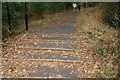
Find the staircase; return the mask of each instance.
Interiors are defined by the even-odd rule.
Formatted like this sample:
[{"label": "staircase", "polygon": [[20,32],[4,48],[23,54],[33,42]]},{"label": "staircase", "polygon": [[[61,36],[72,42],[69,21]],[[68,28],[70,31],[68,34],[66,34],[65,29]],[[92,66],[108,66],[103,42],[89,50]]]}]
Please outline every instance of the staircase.
[{"label": "staircase", "polygon": [[[91,54],[88,54],[90,53],[86,51],[86,48],[81,45],[81,46],[78,45],[82,43],[82,41],[77,38],[76,33],[76,27],[72,25],[65,25],[61,26],[57,25],[58,26],[50,26],[43,29],[32,32],[28,32],[25,36],[21,38],[19,42],[16,43],[15,52],[14,50],[12,54],[15,56],[10,56],[9,58],[11,59],[3,61],[4,66],[6,66],[4,70],[8,69],[8,71],[4,71],[4,77],[9,77],[13,78],[17,77],[22,78],[75,78],[85,78],[96,77],[89,71],[91,71],[93,66],[90,64],[93,64],[93,60]],[[76,22],[72,19],[71,20],[75,22],[70,22],[72,23]]]}]

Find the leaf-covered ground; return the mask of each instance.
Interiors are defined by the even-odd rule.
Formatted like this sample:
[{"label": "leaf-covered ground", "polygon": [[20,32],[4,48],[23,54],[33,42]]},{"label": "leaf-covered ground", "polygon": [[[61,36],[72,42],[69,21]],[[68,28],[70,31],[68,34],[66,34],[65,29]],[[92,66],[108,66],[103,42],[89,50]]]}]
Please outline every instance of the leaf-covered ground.
[{"label": "leaf-covered ground", "polygon": [[[91,12],[96,8],[89,8],[85,13],[82,9],[78,14],[78,12],[68,11],[62,13],[56,14],[54,14],[51,18],[47,17],[46,20],[49,21],[44,24],[42,24],[42,26],[46,27],[53,26],[60,26],[69,25],[76,26],[75,28],[75,32],[76,33],[67,35],[51,34],[35,33],[31,34],[31,33],[22,34],[13,38],[7,39],[7,40],[3,42],[3,50],[2,55],[3,53],[2,65],[0,69],[3,75],[3,76],[8,77],[56,77],[68,77],[77,78],[75,77],[82,78],[94,78],[101,77],[114,78],[117,76],[118,70],[118,59],[117,44],[118,38],[114,37],[117,35],[117,31],[110,28],[104,24],[100,21],[100,15],[102,15],[102,11],[100,10],[96,10],[95,12]],[[73,44],[77,46],[74,50],[66,50],[48,49],[26,49],[20,48],[18,47],[23,47],[27,46],[32,47],[27,44],[36,44],[34,45],[41,44],[55,44],[53,43],[60,45],[58,44],[63,44],[64,48],[64,44],[69,45],[69,47]],[[75,40],[60,40],[56,41],[50,40],[45,40],[40,37],[54,37],[71,38],[75,38]],[[32,27],[30,31],[31,32],[41,29],[41,25],[34,28],[36,29],[34,31]],[[36,46],[31,46],[34,48],[36,48]]]},{"label": "leaf-covered ground", "polygon": [[118,77],[119,71],[119,51],[118,44],[119,38],[118,38],[114,36],[118,36],[118,30],[114,30],[114,28],[108,26],[102,22],[103,10],[100,8],[103,6],[98,6],[100,7],[91,8],[90,7],[86,13],[80,13],[79,21],[80,21],[82,22],[78,22],[79,28],[78,26],[77,33],[78,31],[77,35],[81,37],[82,36],[84,36],[84,41],[83,39],[85,46],[89,47],[86,49],[89,49],[93,51],[92,56],[96,57],[95,58],[94,60],[95,62],[95,67],[94,65],[95,69],[94,67],[96,73],[98,73],[98,77],[103,78],[113,78]]}]

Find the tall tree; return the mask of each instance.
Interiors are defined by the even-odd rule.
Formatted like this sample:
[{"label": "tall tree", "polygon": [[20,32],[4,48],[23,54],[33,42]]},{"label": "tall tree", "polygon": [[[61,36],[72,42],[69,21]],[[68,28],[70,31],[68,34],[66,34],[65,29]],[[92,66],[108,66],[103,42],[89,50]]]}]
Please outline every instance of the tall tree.
[{"label": "tall tree", "polygon": [[27,3],[25,1],[25,19],[26,31],[28,31],[28,16],[27,7]]},{"label": "tall tree", "polygon": [[11,28],[11,23],[10,14],[8,2],[7,1],[7,6],[6,4],[7,7],[7,11],[8,19],[9,31]]}]

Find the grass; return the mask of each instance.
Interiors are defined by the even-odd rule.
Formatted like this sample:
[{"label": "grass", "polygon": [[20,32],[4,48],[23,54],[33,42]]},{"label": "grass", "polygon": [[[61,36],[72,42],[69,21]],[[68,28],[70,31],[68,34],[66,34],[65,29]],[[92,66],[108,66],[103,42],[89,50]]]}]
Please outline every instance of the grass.
[{"label": "grass", "polygon": [[97,34],[97,36],[101,37],[103,35],[101,34]]},{"label": "grass", "polygon": [[119,39],[120,38],[120,34],[116,34],[118,35],[112,36]]},{"label": "grass", "polygon": [[113,72],[113,68],[111,67],[107,67],[109,68],[106,68],[104,72],[107,73],[112,73]]},{"label": "grass", "polygon": [[93,39],[93,37],[94,37],[92,32],[87,32],[88,36],[89,39]]},{"label": "grass", "polygon": [[44,19],[39,20],[35,21],[31,21],[33,22],[29,24],[30,27],[29,32],[31,32],[38,29],[39,28],[43,28],[42,24],[43,25],[45,24],[52,19],[54,18],[52,17],[56,14],[53,14],[48,16]]},{"label": "grass", "polygon": [[11,26],[11,30],[9,32],[9,26],[7,25],[2,25],[2,39],[4,39],[11,36],[18,35],[21,33],[23,33],[23,28],[19,28],[24,26]]},{"label": "grass", "polygon": [[30,32],[31,32],[37,28],[35,27],[38,27],[42,25],[43,23],[44,25],[44,21],[38,20],[40,21],[34,22],[28,25],[31,27],[29,31]]},{"label": "grass", "polygon": [[[84,18],[87,18],[86,22],[85,20],[83,21],[87,23],[85,24],[89,24],[89,26],[85,25],[83,25],[83,28],[85,28],[85,31],[87,35],[85,35],[89,38],[87,39],[93,42],[91,43],[95,45],[93,46],[89,46],[93,48],[91,49],[94,50],[95,58],[96,56],[96,61],[100,62],[101,66],[99,66],[100,70],[99,72],[98,70],[99,74],[99,78],[115,78],[117,74],[116,75],[117,71],[116,71],[117,69],[113,63],[110,63],[111,62],[115,62],[115,60],[118,54],[117,45],[119,45],[115,42],[117,42],[116,40],[120,38],[120,35],[116,34],[119,31],[116,28],[112,27],[111,28],[108,24],[107,26],[104,22],[101,22],[102,21],[101,18],[102,20],[102,15],[103,15],[101,10],[104,10],[102,9],[97,10],[99,8],[94,9],[90,9],[90,13],[94,15],[91,15],[91,17],[87,16],[88,17],[84,16]],[[109,62],[112,66],[111,67],[105,64],[109,64]],[[97,22],[97,20],[99,21],[101,21],[99,22],[101,23]],[[90,45],[92,44],[87,44]],[[90,17],[90,21],[89,19]],[[95,19],[96,19],[97,19],[96,21]],[[114,37],[111,37],[112,36]]]},{"label": "grass", "polygon": [[106,52],[104,47],[98,47],[98,50],[97,48],[96,53],[100,54],[105,57],[107,56],[107,52]]},{"label": "grass", "polygon": [[98,8],[94,8],[94,9],[89,10],[89,12],[93,13],[97,11],[98,10],[100,10]]},{"label": "grass", "polygon": [[102,32],[102,30],[95,28],[93,29],[96,30],[98,32]]},{"label": "grass", "polygon": [[100,40],[98,41],[103,43],[105,41],[102,39],[98,39]]},{"label": "grass", "polygon": [[[98,73],[100,74],[99,78],[108,78],[115,77],[114,71],[112,67],[108,67],[104,69],[103,72],[104,73]],[[110,79],[108,80],[112,80],[114,79]]]}]

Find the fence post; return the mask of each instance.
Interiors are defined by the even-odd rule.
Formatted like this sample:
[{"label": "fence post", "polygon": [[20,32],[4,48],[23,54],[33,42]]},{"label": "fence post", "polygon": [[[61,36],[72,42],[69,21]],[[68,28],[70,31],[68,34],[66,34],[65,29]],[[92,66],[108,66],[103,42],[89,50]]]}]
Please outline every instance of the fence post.
[{"label": "fence post", "polygon": [[25,1],[25,19],[26,31],[28,31],[28,16],[27,7],[27,3]]}]

